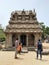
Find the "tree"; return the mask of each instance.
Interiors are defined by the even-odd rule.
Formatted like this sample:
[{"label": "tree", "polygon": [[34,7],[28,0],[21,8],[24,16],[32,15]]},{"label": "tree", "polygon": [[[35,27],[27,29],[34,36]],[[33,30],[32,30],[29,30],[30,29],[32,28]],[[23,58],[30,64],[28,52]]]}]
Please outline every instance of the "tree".
[{"label": "tree", "polygon": [[49,36],[49,27],[48,26],[46,27],[42,21],[40,24],[42,28],[43,33],[42,34],[42,39],[44,39]]},{"label": "tree", "polygon": [[45,31],[48,36],[49,34],[49,27],[47,26]]},{"label": "tree", "polygon": [[42,28],[42,32],[43,30],[42,35],[42,39],[44,40],[46,36],[46,27],[42,21],[40,24]]},{"label": "tree", "polygon": [[0,41],[4,41],[5,39],[5,35],[1,25],[0,23]]}]

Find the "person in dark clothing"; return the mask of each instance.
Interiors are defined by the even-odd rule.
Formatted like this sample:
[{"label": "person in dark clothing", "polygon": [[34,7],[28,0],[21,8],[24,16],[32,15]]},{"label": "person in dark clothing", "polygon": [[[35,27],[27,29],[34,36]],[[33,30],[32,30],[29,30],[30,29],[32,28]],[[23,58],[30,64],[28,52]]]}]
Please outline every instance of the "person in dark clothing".
[{"label": "person in dark clothing", "polygon": [[39,38],[37,45],[37,60],[38,58],[39,53],[40,55],[40,61],[42,58],[42,53],[43,49],[41,40]]}]

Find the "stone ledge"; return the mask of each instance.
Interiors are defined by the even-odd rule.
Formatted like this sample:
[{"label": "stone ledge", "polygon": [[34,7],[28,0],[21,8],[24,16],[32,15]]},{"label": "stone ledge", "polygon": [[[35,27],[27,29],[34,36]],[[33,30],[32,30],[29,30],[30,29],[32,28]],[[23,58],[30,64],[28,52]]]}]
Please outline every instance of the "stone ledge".
[{"label": "stone ledge", "polygon": [[49,55],[49,49],[44,49],[42,53],[44,55]]},{"label": "stone ledge", "polygon": [[[43,49],[42,55],[49,55],[49,49]],[[33,50],[36,52],[37,52],[37,49]]]}]

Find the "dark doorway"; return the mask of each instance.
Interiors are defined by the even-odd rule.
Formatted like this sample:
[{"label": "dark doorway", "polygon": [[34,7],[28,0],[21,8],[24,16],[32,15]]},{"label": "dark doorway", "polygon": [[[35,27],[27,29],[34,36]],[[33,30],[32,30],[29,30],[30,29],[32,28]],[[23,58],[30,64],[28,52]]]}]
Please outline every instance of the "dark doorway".
[{"label": "dark doorway", "polygon": [[22,46],[26,46],[26,35],[21,35],[20,38],[20,40],[22,44]]}]

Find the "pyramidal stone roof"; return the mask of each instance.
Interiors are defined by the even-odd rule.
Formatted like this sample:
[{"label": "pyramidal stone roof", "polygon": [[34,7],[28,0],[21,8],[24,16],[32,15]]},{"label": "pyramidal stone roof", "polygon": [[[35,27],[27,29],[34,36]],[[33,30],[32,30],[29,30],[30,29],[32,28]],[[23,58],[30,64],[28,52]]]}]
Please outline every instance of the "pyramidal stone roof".
[{"label": "pyramidal stone roof", "polygon": [[37,20],[36,14],[35,10],[31,11],[33,10],[26,11],[22,10],[23,11],[13,11],[11,14],[11,16],[9,21],[9,25],[6,26],[5,34],[6,33],[42,33],[41,27],[38,21]]}]

